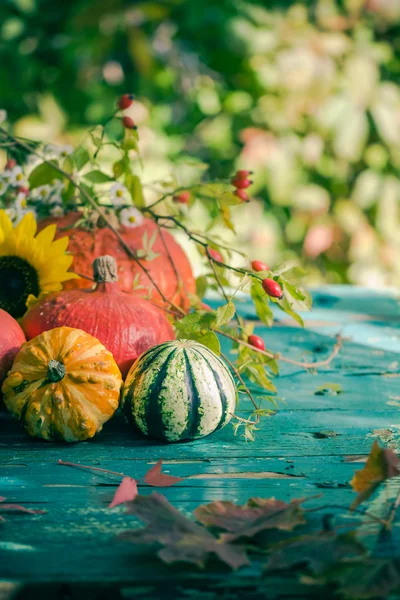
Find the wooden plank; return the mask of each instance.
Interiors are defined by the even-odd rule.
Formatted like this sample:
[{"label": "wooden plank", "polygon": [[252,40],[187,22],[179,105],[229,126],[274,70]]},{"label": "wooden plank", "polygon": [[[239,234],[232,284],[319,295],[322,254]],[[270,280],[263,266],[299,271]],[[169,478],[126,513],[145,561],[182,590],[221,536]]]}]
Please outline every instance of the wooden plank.
[{"label": "wooden plank", "polygon": [[[314,375],[292,365],[283,365],[277,383],[279,394],[284,399],[277,414],[262,423],[254,443],[247,444],[240,438],[234,438],[230,426],[208,438],[193,443],[168,445],[136,436],[119,416],[112,420],[94,440],[74,445],[54,444],[28,438],[17,423],[4,413],[0,418],[0,494],[15,502],[48,511],[42,515],[7,514],[7,522],[0,525],[0,596],[12,593],[11,583],[49,584],[40,591],[42,597],[60,594],[59,583],[68,584],[71,598],[93,598],[109,585],[117,584],[124,597],[188,598],[192,592],[195,597],[214,598],[224,590],[233,597],[305,598],[319,595],[320,589],[303,588],[286,577],[273,579],[273,589],[259,579],[261,563],[232,575],[211,567],[206,576],[195,570],[164,567],[130,545],[116,540],[117,534],[139,524],[120,507],[110,511],[107,507],[118,484],[119,479],[57,465],[59,459],[101,467],[139,478],[160,458],[165,460],[164,471],[187,478],[178,485],[161,491],[176,506],[188,515],[201,503],[225,498],[242,504],[249,496],[276,497],[287,501],[295,497],[313,497],[307,506],[316,507],[326,503],[342,524],[359,521],[359,515],[349,515],[346,509],[354,498],[349,482],[355,470],[368,452],[376,435],[387,445],[397,448],[400,434],[400,334],[400,308],[395,296],[372,294],[366,290],[338,287],[315,292],[315,310],[307,317],[305,331],[289,325],[280,312],[278,326],[271,331],[257,324],[257,333],[265,339],[267,346],[297,360],[319,360],[328,356],[337,333],[352,336],[334,362]],[[343,393],[337,395],[315,395],[316,390],[328,383],[340,384]],[[244,298],[241,312],[250,319],[256,319],[251,306]],[[396,520],[393,535],[397,545],[400,528]],[[315,523],[321,523],[322,512],[315,512]],[[141,493],[148,494],[153,490],[146,486],[140,488]],[[229,352],[229,343],[223,339],[223,349]],[[387,502],[393,496],[386,490]],[[377,533],[364,528],[372,537]],[[314,498],[321,492],[324,498]]]}]

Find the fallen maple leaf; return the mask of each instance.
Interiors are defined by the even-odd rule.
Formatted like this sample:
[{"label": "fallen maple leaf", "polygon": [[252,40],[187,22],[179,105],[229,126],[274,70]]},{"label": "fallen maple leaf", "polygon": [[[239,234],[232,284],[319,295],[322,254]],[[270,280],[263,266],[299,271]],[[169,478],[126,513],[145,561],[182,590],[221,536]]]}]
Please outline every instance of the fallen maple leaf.
[{"label": "fallen maple leaf", "polygon": [[144,482],[149,485],[157,487],[168,487],[173,485],[178,482],[183,481],[183,478],[178,477],[169,475],[162,472],[162,467],[163,461],[159,460],[144,476]]},{"label": "fallen maple leaf", "polygon": [[350,507],[351,511],[364,501],[369,498],[381,483],[388,479],[396,476],[400,474],[400,462],[398,456],[390,449],[380,447],[376,440],[372,447],[366,463],[363,468],[355,473],[350,483],[354,491],[358,492],[359,494]]},{"label": "fallen maple leaf", "polygon": [[121,483],[118,487],[112,500],[108,507],[108,508],[112,508],[121,504],[134,500],[138,493],[137,484],[136,480],[132,478],[128,477],[124,477]]},{"label": "fallen maple leaf", "polygon": [[304,499],[293,500],[288,504],[282,501],[274,499],[251,498],[245,505],[237,505],[229,501],[217,501],[198,507],[194,512],[197,520],[205,526],[217,528],[227,532],[220,538],[227,542],[235,541],[241,538],[252,538],[265,530],[276,529],[290,531],[297,526],[305,523],[304,512],[299,505]]},{"label": "fallen maple leaf", "polygon": [[332,580],[336,585],[339,584],[339,591],[347,598],[367,599],[386,598],[398,598],[398,594],[392,594],[400,590],[400,562],[398,558],[387,559],[371,558],[355,564],[343,565],[340,570],[336,570],[333,574]]},{"label": "fallen maple leaf", "polygon": [[206,563],[212,556],[216,556],[219,560],[234,569],[250,564],[245,549],[241,546],[223,542],[205,528],[184,516],[168,502],[166,498],[160,494],[154,492],[149,496],[137,496],[132,502],[128,503],[128,512],[134,515],[147,524],[146,528],[124,532],[120,538],[134,543],[158,548],[157,553],[160,559],[166,563],[183,562],[191,563],[203,569]]},{"label": "fallen maple leaf", "polygon": [[[0,511],[7,512],[21,512],[29,514],[43,514],[46,512],[42,510],[37,510],[27,509],[26,507],[13,503],[9,503],[5,504],[4,501],[7,499],[4,497],[0,497]],[[4,517],[0,516],[0,521],[5,521]]]},{"label": "fallen maple leaf", "polygon": [[297,566],[306,565],[317,575],[322,575],[327,569],[340,562],[352,560],[359,560],[366,557],[366,548],[357,540],[353,534],[347,534],[337,535],[333,532],[325,532],[315,535],[305,535],[281,544],[271,554],[267,566],[267,571],[286,569],[290,569]]}]

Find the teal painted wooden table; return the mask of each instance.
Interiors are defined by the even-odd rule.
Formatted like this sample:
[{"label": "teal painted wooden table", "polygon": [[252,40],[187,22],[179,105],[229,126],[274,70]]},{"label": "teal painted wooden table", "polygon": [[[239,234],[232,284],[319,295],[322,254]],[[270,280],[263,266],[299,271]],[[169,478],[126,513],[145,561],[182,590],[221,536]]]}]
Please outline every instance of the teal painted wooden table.
[{"label": "teal painted wooden table", "polygon": [[[268,588],[268,598],[318,597],[318,591],[299,589],[292,578],[273,577],[261,586],[257,567],[245,568],[234,574],[212,566],[205,573],[186,568],[166,567],[143,551],[116,539],[117,534],[132,527],[136,519],[124,513],[124,508],[106,509],[118,484],[118,479],[57,465],[58,460],[78,462],[125,473],[137,478],[159,459],[163,457],[166,472],[186,478],[180,484],[162,491],[171,503],[189,514],[198,504],[225,498],[241,503],[251,496],[274,497],[284,500],[323,493],[329,495],[329,504],[349,506],[354,496],[348,482],[369,451],[373,438],[379,436],[382,443],[396,448],[400,439],[400,309],[395,294],[379,294],[362,289],[346,287],[327,287],[314,292],[314,309],[305,317],[306,326],[303,331],[279,313],[275,327],[269,331],[258,323],[256,331],[265,339],[267,347],[298,360],[321,360],[331,352],[336,333],[348,338],[338,357],[315,374],[284,364],[276,384],[283,400],[275,416],[264,420],[253,444],[234,437],[230,426],[206,439],[193,443],[166,445],[135,437],[119,416],[112,420],[94,440],[76,445],[52,444],[28,438],[17,423],[4,413],[0,417],[0,496],[30,508],[45,509],[45,515],[10,514],[0,526],[0,598],[31,596],[40,585],[40,598],[203,598],[265,597],[265,584]],[[316,390],[327,383],[341,384],[342,393],[338,395],[315,395]],[[241,314],[252,321],[257,318],[245,298],[241,305]],[[151,493],[151,488],[141,487],[141,494]]]}]

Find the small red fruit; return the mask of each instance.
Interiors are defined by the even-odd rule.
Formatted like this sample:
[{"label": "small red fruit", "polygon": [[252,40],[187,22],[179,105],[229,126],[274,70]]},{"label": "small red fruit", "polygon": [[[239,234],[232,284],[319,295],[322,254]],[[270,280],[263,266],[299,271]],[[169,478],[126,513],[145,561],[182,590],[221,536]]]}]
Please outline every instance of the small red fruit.
[{"label": "small red fruit", "polygon": [[189,201],[191,197],[191,195],[190,191],[184,191],[175,195],[173,198],[174,201],[183,204],[188,204]]},{"label": "small red fruit", "polygon": [[265,346],[264,342],[261,337],[253,334],[248,337],[248,343],[256,348],[260,350],[265,350]]},{"label": "small red fruit", "polygon": [[231,181],[232,185],[238,189],[245,189],[251,186],[253,182],[248,179],[243,179],[233,178]]},{"label": "small red fruit", "polygon": [[252,173],[252,171],[246,170],[238,170],[235,175],[236,178],[239,179],[247,179],[249,175],[253,174]]},{"label": "small red fruit", "polygon": [[137,127],[134,121],[131,117],[127,116],[126,116],[122,118],[122,122],[125,128],[130,129],[137,129]]},{"label": "small red fruit", "polygon": [[223,258],[219,251],[216,250],[212,248],[209,248],[208,250],[208,254],[215,260],[222,263],[224,259]]},{"label": "small red fruit", "polygon": [[18,192],[21,193],[25,194],[23,195],[28,195],[29,193],[29,188],[21,186],[21,187],[18,188]]},{"label": "small red fruit", "polygon": [[281,299],[283,298],[283,292],[281,286],[275,280],[268,278],[266,278],[262,280],[262,286],[264,290],[269,296]]},{"label": "small red fruit", "polygon": [[259,271],[268,271],[270,270],[268,266],[264,263],[258,260],[253,260],[251,264],[253,270],[258,272]]},{"label": "small red fruit", "polygon": [[123,94],[119,99],[117,103],[118,108],[122,110],[124,110],[128,108],[132,105],[134,97],[132,94]]},{"label": "small red fruit", "polygon": [[245,202],[249,202],[250,200],[249,196],[248,195],[244,190],[240,189],[236,189],[234,192],[234,196],[235,194],[241,201]]},{"label": "small red fruit", "polygon": [[9,159],[6,164],[6,167],[5,167],[7,170],[12,169],[17,165],[17,163],[15,159]]}]

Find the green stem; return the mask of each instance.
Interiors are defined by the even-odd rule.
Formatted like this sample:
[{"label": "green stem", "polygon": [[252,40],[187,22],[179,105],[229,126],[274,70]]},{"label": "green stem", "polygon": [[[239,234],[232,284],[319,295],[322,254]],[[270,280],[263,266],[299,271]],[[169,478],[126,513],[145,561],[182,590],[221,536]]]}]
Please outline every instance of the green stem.
[{"label": "green stem", "polygon": [[48,365],[47,378],[50,382],[55,383],[62,380],[66,373],[66,369],[63,363],[53,359],[49,361]]}]

